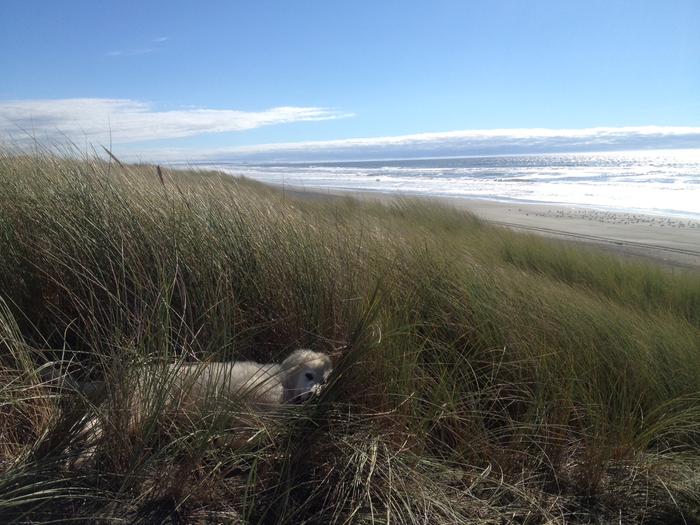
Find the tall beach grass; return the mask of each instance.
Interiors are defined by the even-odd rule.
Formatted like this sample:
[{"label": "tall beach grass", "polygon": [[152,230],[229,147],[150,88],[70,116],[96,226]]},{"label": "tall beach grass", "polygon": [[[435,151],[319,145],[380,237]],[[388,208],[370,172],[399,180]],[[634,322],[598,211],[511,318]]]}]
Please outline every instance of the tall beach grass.
[{"label": "tall beach grass", "polygon": [[[0,514],[5,521],[80,520],[136,522],[357,523],[700,523],[700,273],[673,271],[486,225],[465,212],[423,200],[364,202],[349,198],[306,198],[214,172],[169,170],[108,160],[0,153]],[[332,381],[319,400],[293,412],[282,423],[260,419],[242,444],[221,446],[218,438],[238,432],[211,419],[199,425],[164,429],[156,407],[150,424],[135,433],[127,431],[128,379],[146,364],[209,359],[278,361],[298,346],[333,354],[337,365]],[[93,463],[77,467],[72,460],[81,450],[81,425],[93,416],[109,422],[111,431],[97,449]],[[104,385],[102,396],[94,399],[70,385],[87,382]],[[47,382],[44,371],[61,369],[71,383]]]}]

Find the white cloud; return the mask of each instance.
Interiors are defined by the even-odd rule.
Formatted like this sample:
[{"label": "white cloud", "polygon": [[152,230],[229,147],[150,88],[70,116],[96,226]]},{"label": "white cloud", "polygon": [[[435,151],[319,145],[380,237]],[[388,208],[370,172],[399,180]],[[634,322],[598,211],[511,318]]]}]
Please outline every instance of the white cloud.
[{"label": "white cloud", "polygon": [[148,103],[126,99],[77,98],[72,99],[0,101],[0,138],[12,142],[28,141],[28,134],[43,142],[61,143],[68,139],[80,144],[88,141],[97,144],[107,144],[110,140],[114,144],[185,137],[208,133],[216,133],[247,130],[264,126],[302,121],[326,120],[352,116],[351,114],[320,107],[276,107],[260,111],[245,111],[201,108],[174,110],[156,110]]},{"label": "white cloud", "polygon": [[676,127],[645,126],[641,127],[602,127],[575,129],[525,128],[480,130],[465,130],[392,136],[295,143],[269,144],[240,148],[240,151],[266,151],[312,149],[351,149],[364,147],[429,146],[494,144],[536,144],[542,141],[552,142],[558,140],[583,143],[590,140],[594,143],[601,143],[636,137],[649,137],[674,136],[690,134],[700,134],[700,127]]},{"label": "white cloud", "polygon": [[68,140],[81,145],[87,143],[123,145],[114,150],[126,158],[162,161],[174,160],[193,161],[237,160],[242,161],[303,161],[425,157],[556,152],[692,147],[697,148],[700,143],[700,127],[658,126],[573,128],[567,129],[533,128],[468,130],[335,140],[265,144],[233,148],[207,149],[178,149],[166,148],[150,149],[139,142],[187,137],[209,133],[241,131],[277,124],[345,118],[353,115],[322,107],[277,107],[259,111],[196,108],[172,110],[157,110],[149,103],[127,99],[108,99],[87,98],[77,99],[0,101],[0,140],[14,144],[31,143],[35,138],[42,143],[61,145]]},{"label": "white cloud", "polygon": [[[114,50],[105,53],[105,56],[110,57],[125,57],[142,55],[152,53],[163,47],[159,45],[152,47],[147,47],[145,46]],[[163,36],[150,39],[150,43],[155,44],[162,44],[170,39],[168,37]]]},{"label": "white cloud", "polygon": [[322,141],[267,144],[215,150],[178,150],[140,151],[141,157],[145,159],[198,161],[205,160],[275,161],[378,159],[417,157],[562,152],[691,147],[697,148],[700,143],[700,127],[640,126],[636,127],[602,127],[575,129],[524,128],[511,129],[466,130],[432,133]]},{"label": "white cloud", "polygon": [[139,48],[135,49],[121,50],[116,50],[108,52],[105,55],[109,57],[128,56],[135,56],[147,54],[154,52],[156,50],[153,48]]}]

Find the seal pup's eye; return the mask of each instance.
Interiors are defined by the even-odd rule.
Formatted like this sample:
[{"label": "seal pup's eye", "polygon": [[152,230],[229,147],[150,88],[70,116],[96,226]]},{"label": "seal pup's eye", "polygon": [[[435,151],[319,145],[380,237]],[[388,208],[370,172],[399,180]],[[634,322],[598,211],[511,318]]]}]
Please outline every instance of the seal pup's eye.
[{"label": "seal pup's eye", "polygon": [[307,380],[313,380],[314,378],[313,374],[308,372],[304,374]]}]

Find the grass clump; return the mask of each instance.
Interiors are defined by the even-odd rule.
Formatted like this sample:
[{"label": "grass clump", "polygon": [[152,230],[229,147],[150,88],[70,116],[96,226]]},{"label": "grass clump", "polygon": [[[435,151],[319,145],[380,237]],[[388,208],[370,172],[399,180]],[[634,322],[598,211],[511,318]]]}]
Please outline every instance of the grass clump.
[{"label": "grass clump", "polygon": [[[5,153],[0,158],[0,437],[0,512],[6,521],[77,520],[142,522],[339,523],[600,523],[605,522],[698,523],[700,503],[700,276],[632,263],[491,227],[460,211],[424,201],[361,202],[351,199],[307,198],[211,172],[156,170],[152,165],[122,166],[96,159],[76,160]],[[155,402],[150,426],[128,431],[128,384],[142,364],[207,359],[277,361],[298,346],[333,353],[337,362],[335,377],[318,402],[295,410],[283,423],[259,419],[242,441],[215,417],[165,430]],[[75,467],[85,420],[97,416],[111,423],[111,431],[88,466]],[[99,400],[43,379],[58,365],[74,381],[104,385]]]}]

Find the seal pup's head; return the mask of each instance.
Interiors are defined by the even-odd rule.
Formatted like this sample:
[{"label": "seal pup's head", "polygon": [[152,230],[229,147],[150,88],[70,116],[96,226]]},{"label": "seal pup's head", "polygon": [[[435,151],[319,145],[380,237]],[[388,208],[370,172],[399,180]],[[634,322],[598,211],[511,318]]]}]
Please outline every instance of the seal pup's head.
[{"label": "seal pup's head", "polygon": [[297,349],[280,364],[281,374],[281,380],[284,390],[284,402],[299,403],[319,393],[332,370],[332,362],[329,356],[325,354],[306,349]]}]

